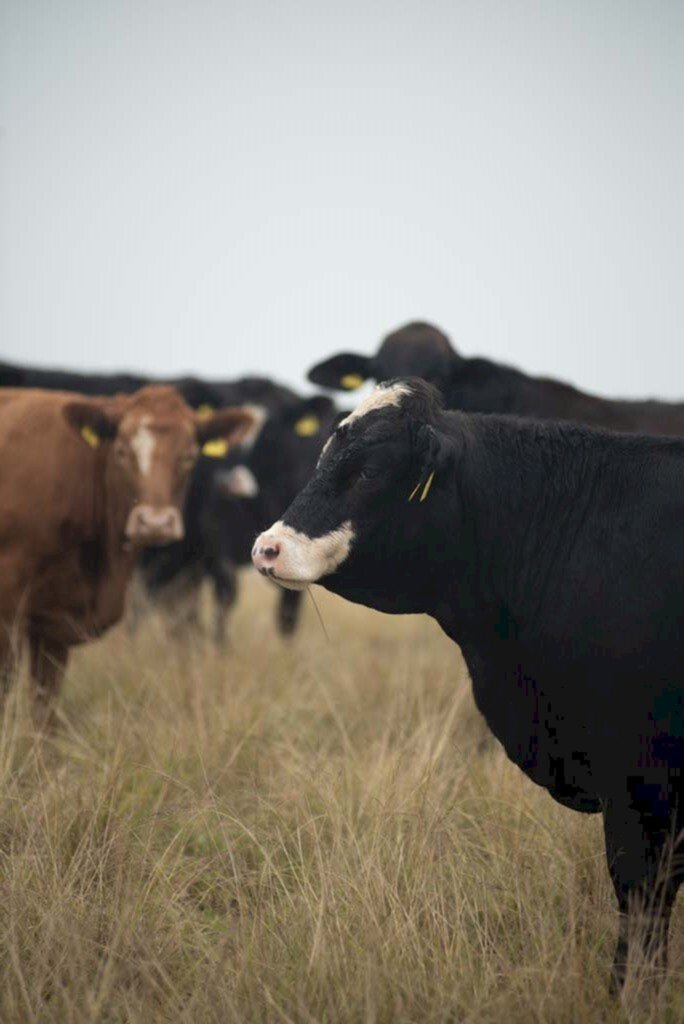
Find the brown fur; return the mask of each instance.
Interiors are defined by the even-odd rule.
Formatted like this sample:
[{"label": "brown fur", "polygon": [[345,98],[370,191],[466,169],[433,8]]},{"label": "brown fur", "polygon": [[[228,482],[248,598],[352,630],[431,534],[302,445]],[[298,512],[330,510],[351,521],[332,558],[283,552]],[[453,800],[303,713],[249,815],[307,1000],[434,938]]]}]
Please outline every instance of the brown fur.
[{"label": "brown fur", "polygon": [[[48,699],[58,687],[71,646],[99,635],[122,617],[127,587],[136,559],[136,548],[124,535],[132,506],[143,503],[151,508],[182,508],[188,477],[201,443],[217,436],[236,442],[252,425],[253,416],[244,409],[225,409],[208,419],[200,419],[170,386],[149,386],[129,396],[90,400],[64,392],[5,389],[0,394],[0,663],[5,674],[11,667],[18,643],[29,642],[32,675],[41,696]],[[148,473],[143,474],[130,444],[144,417],[155,435],[155,453]],[[84,425],[97,432],[101,442],[94,448],[80,434]]]}]

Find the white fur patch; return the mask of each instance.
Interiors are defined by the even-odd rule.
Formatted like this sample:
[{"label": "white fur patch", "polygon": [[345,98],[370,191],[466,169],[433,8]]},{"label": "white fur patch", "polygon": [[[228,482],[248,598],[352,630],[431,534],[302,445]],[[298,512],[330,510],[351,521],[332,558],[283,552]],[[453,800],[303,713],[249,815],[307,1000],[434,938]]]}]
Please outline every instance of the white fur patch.
[{"label": "white fur patch", "polygon": [[152,458],[156,440],[149,426],[152,420],[151,416],[147,415],[142,417],[139,428],[131,441],[131,446],[136,456],[141,474],[146,476],[149,472],[152,464]]},{"label": "white fur patch", "polygon": [[238,465],[223,474],[221,480],[221,486],[228,493],[235,497],[248,498],[256,497],[259,493],[259,486],[257,481],[250,469],[243,465]]},{"label": "white fur patch", "polygon": [[262,406],[245,403],[241,407],[251,413],[254,418],[253,424],[248,430],[240,442],[240,448],[245,451],[249,451],[254,445],[269,415],[268,410]]},{"label": "white fur patch", "polygon": [[321,462],[333,439],[333,435],[331,435],[326,441],[320,453],[319,457],[317,461],[317,468]]},{"label": "white fur patch", "polygon": [[364,416],[373,411],[389,406],[399,407],[402,398],[411,394],[410,386],[399,383],[388,386],[379,385],[338,425],[346,425]]},{"label": "white fur patch", "polygon": [[300,590],[334,572],[348,558],[355,536],[351,523],[347,521],[338,528],[320,537],[312,538],[278,521],[258,538],[254,546],[253,558],[259,568],[255,555],[260,547],[279,546],[281,552],[273,565],[275,582],[288,589]]}]

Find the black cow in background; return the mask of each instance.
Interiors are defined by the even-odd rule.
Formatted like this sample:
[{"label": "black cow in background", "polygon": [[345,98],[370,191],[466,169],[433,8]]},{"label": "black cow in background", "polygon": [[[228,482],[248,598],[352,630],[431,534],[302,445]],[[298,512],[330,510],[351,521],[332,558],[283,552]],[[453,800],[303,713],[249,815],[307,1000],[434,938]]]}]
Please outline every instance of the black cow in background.
[{"label": "black cow in background", "polygon": [[417,376],[435,385],[442,394],[446,408],[466,411],[508,414],[544,419],[568,420],[613,430],[684,436],[684,403],[607,399],[587,394],[570,385],[554,379],[532,377],[514,368],[482,358],[461,357],[455,350],[446,334],[429,323],[413,322],[387,335],[375,356],[345,353],[334,356],[314,366],[308,373],[308,379],[315,384],[338,390],[354,390],[370,379],[382,381],[405,376]]},{"label": "black cow in background", "polygon": [[273,526],[256,540],[252,558],[259,571],[285,587],[301,589],[315,582],[352,601],[394,614],[427,613],[462,649],[479,709],[515,764],[563,805],[580,812],[602,812],[608,865],[622,917],[612,976],[617,986],[624,981],[632,921],[646,952],[664,964],[670,914],[684,874],[684,535],[684,440],[591,430],[574,424],[443,411],[435,388],[415,378],[377,387],[331,434],[311,480]]},{"label": "black cow in background", "polygon": [[[225,641],[227,616],[238,595],[238,568],[248,565],[255,537],[291,502],[313,472],[324,440],[328,435],[337,411],[332,399],[321,395],[303,399],[293,395],[270,410],[252,445],[235,450],[219,463],[212,460],[202,460],[192,481],[185,507],[186,539],[155,553],[143,552],[142,561],[146,584],[152,595],[161,592],[178,597],[188,625],[194,624],[197,602],[191,598],[205,577],[210,579],[214,590],[214,636],[219,645]],[[283,590],[279,596],[277,619],[279,631],[284,635],[291,635],[297,625],[302,593]]]},{"label": "black cow in background", "polygon": [[[254,470],[259,476],[259,495],[245,496],[238,482],[246,477],[244,472],[231,476],[230,470],[249,457],[249,445],[223,457],[200,456],[193,471],[184,508],[185,534],[183,540],[162,548],[145,550],[140,556],[138,593],[133,595],[133,625],[139,619],[144,602],[139,597],[150,597],[161,603],[180,625],[197,623],[199,587],[207,577],[212,585],[216,601],[215,634],[219,640],[225,635],[225,613],[236,597],[236,567],[247,564],[255,535],[273,519],[278,507],[289,503],[313,470],[322,441],[328,431],[333,401],[323,396],[309,404],[289,388],[262,377],[245,377],[230,381],[205,381],[190,375],[163,381],[174,385],[193,408],[208,411],[230,405],[248,405],[260,413],[261,429],[269,423],[264,440],[259,440],[257,464]],[[0,387],[20,387],[75,391],[87,395],[109,395],[132,392],[152,382],[149,377],[131,374],[81,373],[0,363]],[[283,634],[293,632],[299,597],[288,594],[281,597],[278,621]],[[321,414],[321,423],[314,424],[316,408]],[[271,443],[281,455],[266,452]],[[258,433],[250,439],[253,446],[259,438]],[[288,473],[293,477],[289,487],[286,481]],[[301,467],[296,464],[300,455],[303,460]],[[220,523],[215,517],[226,516]]]},{"label": "black cow in background", "polygon": [[295,397],[294,392],[265,378],[257,377],[247,377],[224,381],[208,381],[192,376],[173,378],[154,378],[147,376],[124,373],[81,373],[70,371],[21,366],[16,364],[0,362],[0,387],[16,387],[71,391],[90,396],[109,396],[121,393],[129,394],[149,384],[160,383],[173,385],[192,408],[209,410],[235,404],[251,403],[273,408]]}]

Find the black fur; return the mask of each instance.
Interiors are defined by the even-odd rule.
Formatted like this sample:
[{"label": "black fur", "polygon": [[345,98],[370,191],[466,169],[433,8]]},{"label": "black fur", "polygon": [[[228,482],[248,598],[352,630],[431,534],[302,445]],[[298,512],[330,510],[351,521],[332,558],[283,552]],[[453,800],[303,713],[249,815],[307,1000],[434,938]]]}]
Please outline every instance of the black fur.
[{"label": "black fur", "polygon": [[383,381],[398,377],[417,376],[433,384],[440,390],[447,408],[466,411],[511,414],[542,419],[561,419],[615,430],[684,436],[684,404],[655,401],[633,401],[603,398],[587,394],[570,385],[553,379],[532,377],[512,367],[479,358],[466,358],[459,355],[443,332],[429,323],[413,322],[388,335],[374,357],[342,353],[314,366],[307,375],[314,383],[336,389],[344,389],[341,382],[346,375],[352,374],[364,379]]},{"label": "black fur", "polygon": [[[670,913],[684,870],[681,852],[669,842],[683,828],[684,700],[684,441],[597,431],[573,425],[443,411],[435,389],[415,379],[399,408],[386,406],[339,428],[313,477],[282,517],[286,525],[315,538],[349,522],[355,534],[350,554],[336,572],[318,582],[354,602],[395,613],[423,612],[432,615],[462,650],[471,676],[476,703],[513,761],[558,801],[579,811],[603,812],[608,862],[622,918],[613,976],[617,985],[624,979],[627,949],[625,916],[639,903],[646,916],[646,940],[662,959]],[[434,481],[425,502],[407,498],[434,468]]]}]

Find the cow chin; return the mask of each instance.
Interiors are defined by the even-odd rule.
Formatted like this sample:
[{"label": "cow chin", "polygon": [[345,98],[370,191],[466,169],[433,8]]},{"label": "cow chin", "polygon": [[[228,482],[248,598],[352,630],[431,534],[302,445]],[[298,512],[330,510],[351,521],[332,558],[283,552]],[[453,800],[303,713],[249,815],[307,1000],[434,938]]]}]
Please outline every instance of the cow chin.
[{"label": "cow chin", "polygon": [[335,572],[348,556],[354,539],[354,533],[351,522],[347,521],[328,533],[313,538],[279,521],[258,537],[252,551],[252,560],[259,572],[285,589],[300,590]]}]

